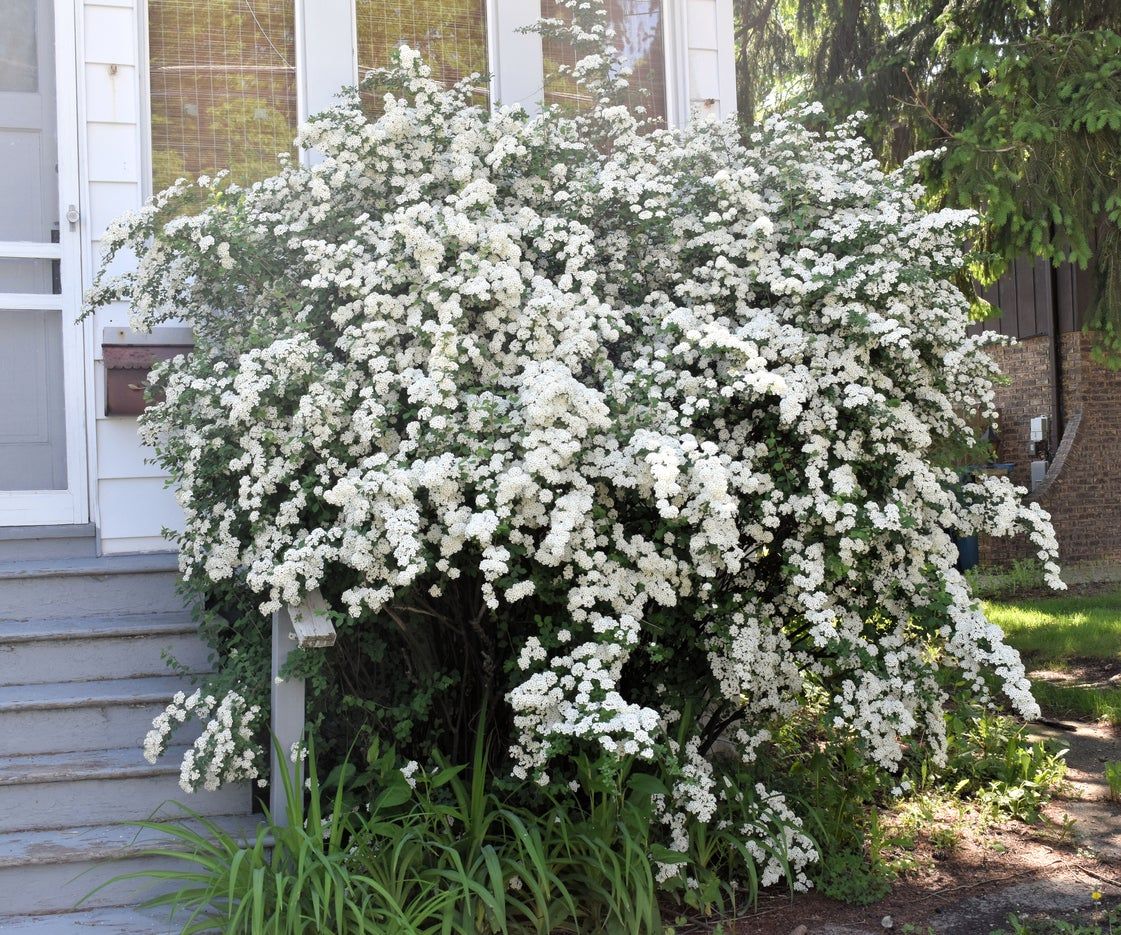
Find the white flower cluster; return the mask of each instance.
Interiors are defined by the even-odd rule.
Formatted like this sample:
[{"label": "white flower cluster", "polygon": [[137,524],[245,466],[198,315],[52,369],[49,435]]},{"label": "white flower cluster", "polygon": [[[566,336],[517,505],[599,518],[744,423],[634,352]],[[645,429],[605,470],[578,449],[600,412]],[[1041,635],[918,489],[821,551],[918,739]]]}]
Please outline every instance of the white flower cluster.
[{"label": "white flower cluster", "polygon": [[[138,268],[122,280],[99,282],[92,303],[131,299],[138,329],[175,315],[195,326],[197,351],[161,367],[165,398],[145,415],[144,432],[175,479],[186,522],[180,541],[182,574],[206,582],[242,576],[266,613],[324,585],[356,620],[375,627],[400,604],[474,587],[484,611],[523,627],[511,690],[515,775],[543,777],[552,759],[582,745],[614,755],[676,761],[667,727],[685,707],[750,762],[775,726],[813,697],[824,699],[834,726],[863,743],[871,760],[892,769],[910,736],[942,746],[941,666],[959,669],[982,695],[995,683],[1021,714],[1036,714],[1022,666],[955,570],[954,534],[1029,534],[1057,586],[1056,545],[1047,518],[1003,478],[963,483],[945,453],[969,441],[976,413],[992,416],[994,364],[967,332],[967,302],[951,282],[972,217],[963,211],[926,212],[906,172],[885,175],[849,127],[818,135],[793,118],[774,118],[745,143],[735,125],[702,120],[685,130],[649,130],[615,106],[578,117],[472,107],[465,89],[442,90],[412,51],[404,50],[377,118],[353,94],[305,127],[300,144],[324,156],[314,167],[291,165],[245,192],[221,191],[213,207],[165,226],[158,204],[114,229],[112,246],[136,251]],[[249,713],[232,706],[206,733],[188,771],[191,783],[253,769],[238,738]],[[709,743],[690,746],[674,806],[697,817],[712,793],[702,765]],[[559,638],[532,632],[537,611],[564,624]]]},{"label": "white flower cluster", "polygon": [[760,783],[754,787],[754,797],[749,799],[740,791],[730,787],[725,790],[729,798],[738,799],[748,812],[738,830],[760,871],[759,882],[763,888],[785,880],[789,867],[793,889],[804,892],[812,887],[805,869],[817,860],[817,850],[812,839],[802,831],[803,822],[791,809],[783,795],[769,790]]},{"label": "white flower cluster", "polygon": [[250,706],[238,692],[227,692],[220,701],[212,695],[203,695],[200,689],[188,696],[179,691],[163,712],[156,717],[143,745],[145,759],[152,764],[165,752],[170,737],[177,726],[195,719],[203,725],[200,735],[185,752],[181,764],[180,787],[189,794],[201,788],[212,792],[227,783],[258,779],[263,755],[256,742],[256,736],[260,726],[260,708],[255,705]]}]

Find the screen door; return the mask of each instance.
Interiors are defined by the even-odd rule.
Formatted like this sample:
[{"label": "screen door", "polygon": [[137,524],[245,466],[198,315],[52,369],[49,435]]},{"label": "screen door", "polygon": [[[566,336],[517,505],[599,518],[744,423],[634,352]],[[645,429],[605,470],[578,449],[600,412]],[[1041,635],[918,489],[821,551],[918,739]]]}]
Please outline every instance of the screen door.
[{"label": "screen door", "polygon": [[77,191],[76,159],[59,157],[72,154],[74,123],[61,135],[59,112],[72,113],[72,107],[59,108],[55,10],[53,0],[0,0],[0,189],[0,526],[85,522],[84,423],[81,326],[74,323],[80,311],[76,199],[65,205],[59,196]]}]

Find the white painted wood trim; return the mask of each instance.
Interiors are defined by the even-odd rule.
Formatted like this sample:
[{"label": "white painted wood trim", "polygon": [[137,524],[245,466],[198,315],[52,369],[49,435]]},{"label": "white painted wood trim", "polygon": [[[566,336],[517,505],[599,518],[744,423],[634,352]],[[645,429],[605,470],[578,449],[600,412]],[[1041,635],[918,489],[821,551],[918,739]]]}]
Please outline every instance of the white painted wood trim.
[{"label": "white painted wood trim", "polygon": [[[86,419],[86,404],[90,360],[87,352],[92,334],[92,321],[76,322],[83,306],[84,278],[82,247],[86,204],[82,197],[78,100],[79,94],[77,8],[70,0],[55,0],[57,119],[59,127],[58,169],[60,181],[60,232],[62,291],[68,301],[63,311],[63,321],[67,434],[67,481],[73,500],[72,523],[84,523],[90,519],[88,475],[91,424]],[[72,204],[78,211],[78,222],[68,223],[65,214]],[[75,320],[67,321],[67,314],[72,314]]]},{"label": "white painted wood trim", "polygon": [[67,484],[66,490],[26,491],[0,491],[0,526],[79,524],[89,521],[89,445],[86,398],[89,323],[78,323],[83,295],[82,224],[66,222],[66,213],[72,205],[82,214],[79,153],[77,6],[68,0],[54,0],[55,117],[57,126],[58,193],[60,222],[59,243],[34,246],[15,245],[22,253],[32,249],[60,262],[62,289],[59,295],[37,294],[0,294],[0,310],[59,310],[61,319]]},{"label": "white painted wood trim", "polygon": [[720,117],[725,118],[733,117],[738,113],[734,37],[734,23],[733,0],[717,0],[717,31],[719,43],[719,59]]},{"label": "white painted wood trim", "polygon": [[336,631],[329,618],[329,608],[318,589],[307,594],[304,600],[298,607],[288,607],[288,613],[293,625],[296,640],[299,648],[326,648],[334,645],[336,640]]},{"label": "white painted wood trim", "polygon": [[137,87],[140,101],[137,124],[140,142],[140,190],[142,199],[148,199],[153,193],[152,125],[148,16],[148,0],[135,0],[136,6],[137,72]]},{"label": "white painted wood trim", "polygon": [[295,649],[325,648],[335,644],[336,633],[328,615],[329,608],[318,589],[308,594],[299,606],[281,608],[272,615],[270,723],[274,743],[271,754],[271,777],[270,808],[274,822],[281,825],[287,823],[287,802],[282,774],[287,771],[291,775],[293,789],[302,795],[303,785],[302,761],[291,763],[290,752],[294,746],[303,743],[306,720],[306,687],[303,679],[281,678],[281,672]]},{"label": "white painted wood trim", "polygon": [[303,743],[304,737],[305,713],[305,685],[302,679],[281,679],[280,673],[297,644],[287,608],[275,612],[272,617],[272,628],[270,714],[272,734],[270,788],[270,807],[273,821],[279,825],[287,825],[287,803],[284,782],[281,777],[286,771],[292,778],[292,786],[297,795],[303,793],[302,762],[292,763],[289,755],[294,745]]},{"label": "white painted wood trim", "polygon": [[542,44],[539,34],[519,31],[531,26],[541,17],[540,0],[487,0],[488,41],[488,62],[491,73],[491,94],[492,106],[520,106],[532,114],[540,113],[544,100],[544,70]]},{"label": "white painted wood trim", "polygon": [[[97,368],[94,362],[95,337],[93,319],[88,319],[83,323],[84,401],[85,410],[87,507],[88,519],[97,529],[97,552],[102,555],[101,515],[99,493],[99,475],[97,444]],[[88,148],[88,105],[85,75],[85,31],[84,8],[83,3],[74,3],[73,17],[74,31],[73,59],[75,72],[75,130],[77,137],[77,187],[78,204],[83,212],[91,205]],[[92,285],[97,259],[94,255],[93,244],[84,223],[79,221],[79,256],[81,265],[83,292]],[[137,72],[142,72],[146,77],[146,61],[138,60]],[[76,80],[79,74],[83,75],[83,80]]]},{"label": "white painted wood trim", "polygon": [[[38,293],[0,293],[0,311],[9,310],[17,311],[26,310],[64,310],[66,296],[62,294]],[[64,321],[64,344],[66,330]],[[66,359],[64,364],[69,365],[70,361]]]},{"label": "white painted wood trim", "polygon": [[686,126],[690,118],[690,94],[688,74],[688,40],[686,0],[664,0],[663,12],[664,24],[663,43],[667,122],[669,126],[681,128]]},{"label": "white painted wood trim", "polygon": [[57,244],[17,241],[0,241],[0,258],[27,259],[62,259],[62,248],[61,243]]},{"label": "white painted wood trim", "polygon": [[194,346],[194,331],[188,326],[156,326],[150,332],[140,332],[129,327],[117,326],[107,326],[102,329],[102,344],[157,345],[173,345]]},{"label": "white painted wood trim", "polygon": [[[296,76],[298,120],[301,124],[310,116],[331,106],[341,87],[355,85],[358,79],[355,0],[296,0],[295,15]],[[319,161],[318,155],[310,151],[301,151],[301,159],[308,164]]]},{"label": "white painted wood trim", "polygon": [[[40,491],[30,490],[28,491],[0,491],[0,526],[28,526],[71,525],[76,511],[75,498],[71,490],[54,490]],[[80,486],[84,487],[87,478],[83,474],[78,480]]]}]

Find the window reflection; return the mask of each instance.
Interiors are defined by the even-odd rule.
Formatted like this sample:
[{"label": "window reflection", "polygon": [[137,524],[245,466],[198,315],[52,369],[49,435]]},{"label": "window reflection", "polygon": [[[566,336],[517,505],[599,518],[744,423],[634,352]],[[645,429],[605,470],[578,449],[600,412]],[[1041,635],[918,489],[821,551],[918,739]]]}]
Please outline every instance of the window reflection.
[{"label": "window reflection", "polygon": [[480,99],[488,96],[487,24],[485,0],[412,0],[408,3],[397,0],[356,0],[356,10],[359,77],[373,69],[387,67],[394,51],[402,42],[418,50],[438,81],[447,87],[474,73],[481,75],[477,88]]},{"label": "window reflection", "polygon": [[[645,113],[664,125],[666,116],[664,50],[664,21],[662,0],[608,0],[610,22],[615,27],[617,47],[632,70],[624,99],[628,106],[645,108]],[[576,60],[576,53],[570,44],[547,38],[544,43],[545,83],[545,103],[583,110],[592,104],[590,96],[574,82],[570,76],[560,74],[561,66],[573,66]],[[568,21],[570,12],[553,0],[542,0],[542,16]]]},{"label": "window reflection", "polygon": [[37,34],[36,12],[37,0],[0,0],[0,92],[34,92],[38,90]]}]

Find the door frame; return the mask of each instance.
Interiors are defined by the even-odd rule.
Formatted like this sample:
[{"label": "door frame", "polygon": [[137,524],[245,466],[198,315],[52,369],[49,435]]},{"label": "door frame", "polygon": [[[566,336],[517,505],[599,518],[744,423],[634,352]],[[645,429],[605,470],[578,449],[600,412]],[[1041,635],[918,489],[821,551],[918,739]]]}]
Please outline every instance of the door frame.
[{"label": "door frame", "polygon": [[[79,146],[76,5],[70,0],[53,0],[57,155],[58,164],[59,244],[19,245],[25,254],[60,260],[61,295],[19,296],[0,300],[0,315],[7,309],[61,308],[67,488],[62,490],[0,491],[0,527],[81,524],[90,520],[88,427],[87,422],[88,349],[92,330],[89,321],[77,322],[82,306],[83,281],[82,252],[82,209]],[[67,216],[72,205],[78,216],[72,223]],[[16,250],[2,252],[4,256],[18,255]]]}]

